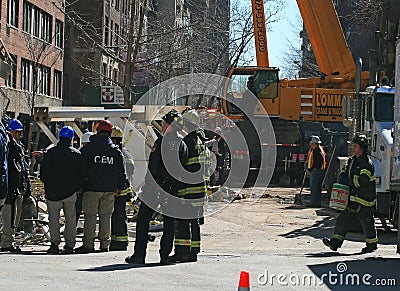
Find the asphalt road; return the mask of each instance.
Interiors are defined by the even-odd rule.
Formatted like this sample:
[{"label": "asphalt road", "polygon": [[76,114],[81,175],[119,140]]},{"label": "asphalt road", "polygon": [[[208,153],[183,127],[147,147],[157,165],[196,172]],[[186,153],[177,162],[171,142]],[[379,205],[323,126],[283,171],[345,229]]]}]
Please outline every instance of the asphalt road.
[{"label": "asphalt road", "polygon": [[[23,289],[36,290],[119,290],[123,288],[130,290],[237,290],[240,271],[245,270],[250,271],[251,290],[364,290],[368,287],[378,290],[398,290],[400,283],[400,257],[396,252],[396,232],[379,231],[380,244],[377,253],[361,255],[359,251],[364,245],[362,233],[350,233],[340,253],[335,253],[324,247],[320,238],[331,235],[337,213],[327,208],[312,209],[299,207],[288,204],[286,198],[293,194],[297,189],[273,189],[268,192],[268,197],[251,204],[244,200],[234,202],[211,216],[206,217],[206,224],[202,227],[203,246],[198,262],[162,266],[158,264],[158,250],[159,238],[149,244],[147,265],[132,265],[124,263],[124,258],[132,253],[133,241],[128,252],[116,252],[73,255],[45,255],[48,246],[24,246],[22,254],[12,254],[0,253],[0,290],[19,290]],[[377,286],[383,284],[392,286]]]}]

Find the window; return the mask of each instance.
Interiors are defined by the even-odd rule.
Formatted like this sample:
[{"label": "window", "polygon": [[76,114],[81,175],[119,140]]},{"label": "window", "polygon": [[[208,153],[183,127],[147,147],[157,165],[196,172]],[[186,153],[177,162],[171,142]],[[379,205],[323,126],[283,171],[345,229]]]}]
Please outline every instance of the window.
[{"label": "window", "polygon": [[115,8],[118,12],[120,9],[120,0],[116,0],[115,3]]},{"label": "window", "polygon": [[29,2],[24,2],[23,7],[23,31],[26,32],[31,33],[32,29],[32,11],[33,7],[32,4],[28,3]]},{"label": "window", "polygon": [[114,25],[112,20],[111,19],[110,30],[110,44],[108,45],[112,46],[114,45],[113,40],[113,32],[114,34],[113,29],[114,28],[113,25]]},{"label": "window", "polygon": [[57,20],[56,19],[55,30],[55,46],[59,48],[62,48],[63,46],[63,23],[61,21]]},{"label": "window", "polygon": [[17,57],[14,55],[10,55],[12,59],[11,70],[10,75],[7,81],[6,82],[6,86],[13,87],[11,88],[16,88],[16,84],[17,70]]},{"label": "window", "polygon": [[109,30],[108,23],[109,19],[106,15],[105,18],[104,33],[104,46],[108,46],[109,38]]},{"label": "window", "polygon": [[114,32],[115,34],[115,45],[118,45],[119,41],[119,25],[117,24],[115,24]]},{"label": "window", "polygon": [[23,9],[23,31],[43,40],[50,43],[52,42],[52,16],[30,3],[24,0]]},{"label": "window", "polygon": [[[42,65],[38,65],[35,69],[34,63],[25,59],[21,59],[21,89],[26,90],[31,92],[35,91],[40,94],[50,95],[50,68]],[[36,72],[36,78],[35,76],[35,70]],[[35,80],[36,79],[36,84]]]},{"label": "window", "polygon": [[54,74],[53,89],[53,93],[54,97],[62,98],[61,97],[61,91],[62,77],[62,73],[60,71],[54,70]]},{"label": "window", "polygon": [[107,63],[103,63],[103,85],[107,85],[106,81],[107,69]]},{"label": "window", "polygon": [[113,69],[113,73],[114,81],[117,85],[118,83],[118,69]]},{"label": "window", "polygon": [[14,27],[18,27],[18,23],[19,5],[19,0],[8,0],[7,7],[7,24]]}]

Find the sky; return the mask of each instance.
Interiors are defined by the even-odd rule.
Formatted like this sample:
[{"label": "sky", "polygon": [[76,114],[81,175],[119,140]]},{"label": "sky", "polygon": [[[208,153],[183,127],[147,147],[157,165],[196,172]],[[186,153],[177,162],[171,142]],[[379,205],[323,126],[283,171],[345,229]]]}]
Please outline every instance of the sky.
[{"label": "sky", "polygon": [[[298,47],[302,44],[298,34],[301,28],[297,28],[294,26],[299,25],[300,14],[299,10],[297,6],[296,0],[285,0],[285,5],[283,10],[280,14],[280,18],[277,23],[273,23],[267,27],[267,40],[268,44],[269,60],[270,66],[281,67],[285,53],[290,51],[288,43],[289,40]],[[250,0],[244,0],[242,1],[250,2]],[[264,4],[268,6],[268,1]],[[255,60],[253,65],[256,64]]]}]

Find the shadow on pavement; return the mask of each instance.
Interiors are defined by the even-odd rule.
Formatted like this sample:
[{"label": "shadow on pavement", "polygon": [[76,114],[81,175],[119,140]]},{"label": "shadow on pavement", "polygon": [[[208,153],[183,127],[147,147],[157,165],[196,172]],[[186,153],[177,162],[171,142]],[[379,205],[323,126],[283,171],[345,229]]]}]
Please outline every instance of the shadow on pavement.
[{"label": "shadow on pavement", "polygon": [[360,255],[362,254],[361,250],[360,252],[352,253],[345,253],[333,252],[329,252],[311,253],[305,254],[306,257],[318,258],[335,257],[342,257],[349,256]]},{"label": "shadow on pavement", "polygon": [[169,266],[174,264],[166,265],[162,265],[159,263],[139,264],[133,264],[121,263],[119,264],[115,264],[102,266],[85,269],[80,269],[77,271],[96,272],[104,272],[113,271],[124,270],[140,268],[159,267],[164,266]]},{"label": "shadow on pavement", "polygon": [[399,290],[400,280],[400,258],[381,258],[369,257],[364,259],[341,261],[331,263],[308,265],[309,269],[332,290],[364,290],[367,288],[374,288],[377,290]]},{"label": "shadow on pavement", "polygon": [[[332,236],[337,217],[339,213],[337,211],[327,208],[326,208],[316,210],[317,220],[312,224],[308,226],[302,227],[281,235],[280,236],[287,238],[296,238],[305,236],[312,237],[319,239]],[[380,227],[378,221],[376,221],[377,230],[378,234],[379,244],[388,245],[397,245],[397,231],[386,231]],[[360,228],[360,232],[349,232],[346,237],[346,240],[358,242],[365,242],[364,236]],[[289,209],[295,211],[304,209],[305,208],[289,206],[284,209]],[[357,225],[351,226],[352,230],[357,229]],[[301,213],[298,217],[301,218]],[[322,216],[324,218],[319,218]]]}]

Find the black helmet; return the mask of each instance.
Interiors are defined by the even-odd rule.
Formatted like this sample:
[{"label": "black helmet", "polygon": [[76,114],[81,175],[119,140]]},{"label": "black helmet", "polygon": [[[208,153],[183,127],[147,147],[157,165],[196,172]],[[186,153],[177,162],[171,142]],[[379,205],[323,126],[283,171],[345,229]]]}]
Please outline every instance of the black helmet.
[{"label": "black helmet", "polygon": [[177,129],[181,130],[183,127],[183,118],[181,114],[175,110],[173,109],[163,116],[162,119],[166,122],[171,125],[174,125]]},{"label": "black helmet", "polygon": [[354,138],[353,137],[352,143],[356,143],[357,144],[365,151],[369,150],[368,149],[368,140],[366,136],[366,135],[358,133],[357,133]]}]

